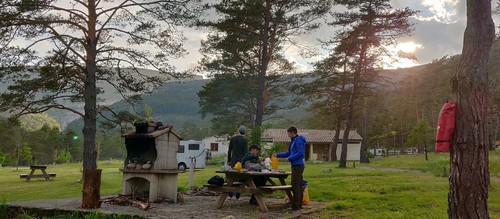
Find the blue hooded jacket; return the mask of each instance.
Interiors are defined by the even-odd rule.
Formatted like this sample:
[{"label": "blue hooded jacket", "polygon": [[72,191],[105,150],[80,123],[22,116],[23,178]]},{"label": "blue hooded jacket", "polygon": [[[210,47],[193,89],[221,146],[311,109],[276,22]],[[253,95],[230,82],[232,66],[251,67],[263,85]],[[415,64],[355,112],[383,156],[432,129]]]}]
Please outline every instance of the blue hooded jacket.
[{"label": "blue hooded jacket", "polygon": [[306,140],[305,137],[297,135],[292,140],[290,144],[288,152],[283,152],[275,154],[280,158],[284,158],[288,157],[288,161],[290,161],[292,166],[299,165],[304,165],[305,151],[305,144]]}]

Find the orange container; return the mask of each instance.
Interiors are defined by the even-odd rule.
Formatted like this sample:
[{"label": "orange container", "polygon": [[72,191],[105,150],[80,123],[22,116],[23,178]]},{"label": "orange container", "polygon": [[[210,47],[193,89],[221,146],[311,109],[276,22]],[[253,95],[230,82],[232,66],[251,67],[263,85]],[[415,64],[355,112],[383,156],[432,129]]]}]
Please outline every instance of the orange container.
[{"label": "orange container", "polygon": [[271,161],[271,167],[273,170],[277,170],[278,168],[278,158],[276,156],[272,156]]}]

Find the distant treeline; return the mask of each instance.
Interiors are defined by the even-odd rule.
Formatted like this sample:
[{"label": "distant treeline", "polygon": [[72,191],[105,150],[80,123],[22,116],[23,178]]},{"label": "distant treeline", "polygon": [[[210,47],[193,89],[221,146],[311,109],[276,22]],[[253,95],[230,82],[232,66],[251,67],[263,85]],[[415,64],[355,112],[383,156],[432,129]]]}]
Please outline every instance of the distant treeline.
[{"label": "distant treeline", "polygon": [[[82,161],[82,157],[83,139],[81,134],[71,129],[61,132],[58,127],[51,126],[46,124],[33,131],[30,127],[24,127],[19,123],[14,123],[2,118],[0,121],[0,164],[3,166],[23,166],[35,164],[50,164],[59,163],[78,162]],[[120,136],[106,136],[101,134],[96,138],[99,145],[99,159],[105,159],[116,158],[121,159],[126,156],[122,140]]]}]

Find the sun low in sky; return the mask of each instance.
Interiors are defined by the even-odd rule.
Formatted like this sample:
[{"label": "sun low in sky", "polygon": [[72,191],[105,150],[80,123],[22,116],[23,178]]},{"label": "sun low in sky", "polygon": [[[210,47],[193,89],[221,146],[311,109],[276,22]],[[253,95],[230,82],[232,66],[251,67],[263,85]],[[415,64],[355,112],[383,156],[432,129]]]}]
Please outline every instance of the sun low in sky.
[{"label": "sun low in sky", "polygon": [[384,69],[388,69],[407,68],[422,64],[418,60],[415,54],[418,49],[423,49],[423,45],[410,41],[408,42],[403,42],[393,46],[388,46],[386,48],[392,57],[386,56],[383,57],[383,62]]}]

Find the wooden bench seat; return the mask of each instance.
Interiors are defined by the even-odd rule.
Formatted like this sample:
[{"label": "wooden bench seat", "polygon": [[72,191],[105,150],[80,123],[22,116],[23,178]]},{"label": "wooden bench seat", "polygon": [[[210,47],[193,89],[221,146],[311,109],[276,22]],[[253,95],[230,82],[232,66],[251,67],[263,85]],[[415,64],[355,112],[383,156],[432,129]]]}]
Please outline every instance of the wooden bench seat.
[{"label": "wooden bench seat", "polygon": [[[202,186],[206,187],[221,187],[220,185],[214,184],[206,184]],[[243,182],[233,182],[232,187],[237,187],[243,184]],[[227,183],[224,183],[224,186],[227,186]]]},{"label": "wooden bench seat", "polygon": [[48,176],[49,178],[53,178],[56,177],[56,173],[48,173],[47,176],[42,174],[35,174],[31,175],[27,174],[20,174],[20,179],[25,179],[30,178],[28,179],[35,178],[46,178]]},{"label": "wooden bench seat", "polygon": [[[243,182],[233,182],[232,186],[235,187],[235,186],[239,186],[243,184]],[[227,183],[224,183],[224,186],[227,186]]]},{"label": "wooden bench seat", "polygon": [[269,191],[287,190],[292,190],[292,186],[290,185],[282,185],[280,186],[259,186],[258,188],[262,190]]}]

